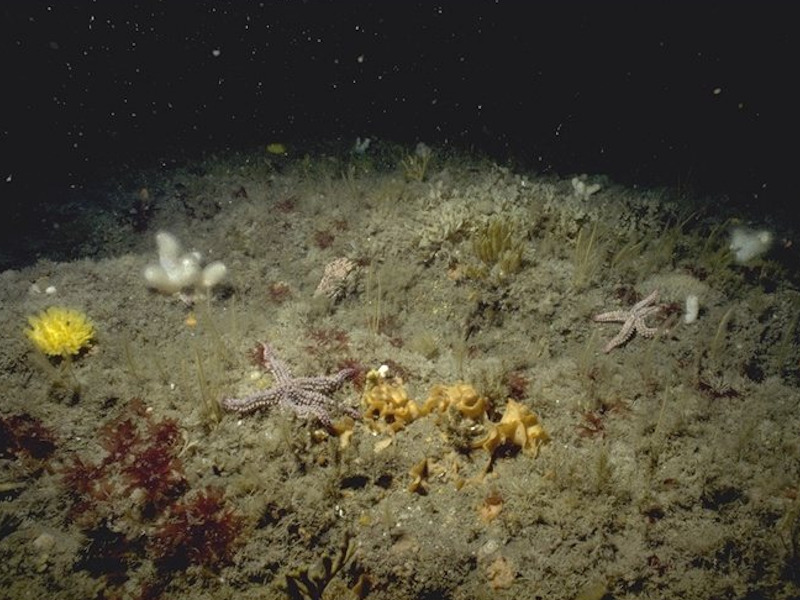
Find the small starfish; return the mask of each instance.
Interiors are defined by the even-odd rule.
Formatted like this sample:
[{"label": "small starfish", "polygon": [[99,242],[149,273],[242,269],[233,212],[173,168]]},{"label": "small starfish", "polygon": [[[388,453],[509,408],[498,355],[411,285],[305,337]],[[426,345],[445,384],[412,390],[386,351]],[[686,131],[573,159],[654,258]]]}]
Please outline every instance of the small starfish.
[{"label": "small starfish", "polygon": [[658,290],[654,290],[650,295],[636,303],[631,309],[606,312],[594,316],[593,320],[597,322],[618,322],[623,323],[621,330],[614,338],[607,343],[603,350],[607,353],[626,342],[636,333],[647,338],[651,338],[657,333],[658,329],[653,327],[648,327],[645,322],[645,318],[662,310],[664,305],[654,304],[658,299]]},{"label": "small starfish", "polygon": [[[332,425],[330,410],[336,402],[329,395],[337,390],[355,373],[355,369],[343,369],[334,375],[310,377],[293,377],[287,365],[277,357],[272,347],[267,342],[258,344],[255,355],[257,361],[261,366],[270,370],[275,380],[275,385],[271,388],[253,394],[243,398],[226,398],[221,401],[223,408],[243,414],[249,413],[259,409],[277,406],[290,409],[301,418],[315,417],[329,429]],[[358,410],[348,407],[342,407],[345,412],[356,418],[360,417]]]}]

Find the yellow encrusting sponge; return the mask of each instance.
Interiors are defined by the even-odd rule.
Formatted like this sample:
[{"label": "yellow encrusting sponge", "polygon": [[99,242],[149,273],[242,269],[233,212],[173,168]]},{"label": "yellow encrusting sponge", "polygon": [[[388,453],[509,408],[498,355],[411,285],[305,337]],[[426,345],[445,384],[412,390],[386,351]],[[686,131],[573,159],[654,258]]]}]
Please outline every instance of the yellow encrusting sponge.
[{"label": "yellow encrusting sponge", "polygon": [[26,335],[40,351],[47,355],[66,357],[77,354],[84,348],[88,346],[94,334],[94,327],[85,314],[80,311],[57,306],[53,306],[38,314],[27,317],[30,328],[25,330]]}]

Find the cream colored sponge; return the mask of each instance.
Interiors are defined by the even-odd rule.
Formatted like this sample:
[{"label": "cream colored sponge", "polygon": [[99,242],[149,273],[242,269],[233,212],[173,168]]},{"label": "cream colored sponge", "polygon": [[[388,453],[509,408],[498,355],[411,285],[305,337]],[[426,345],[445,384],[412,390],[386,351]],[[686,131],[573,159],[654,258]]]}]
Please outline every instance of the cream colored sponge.
[{"label": "cream colored sponge", "polygon": [[207,292],[222,281],[227,276],[227,269],[221,261],[215,261],[202,267],[202,256],[197,252],[184,253],[176,237],[164,230],[156,234],[156,241],[159,259],[158,263],[149,265],[144,269],[144,277],[149,287],[166,294],[173,294],[183,291],[198,289]]}]

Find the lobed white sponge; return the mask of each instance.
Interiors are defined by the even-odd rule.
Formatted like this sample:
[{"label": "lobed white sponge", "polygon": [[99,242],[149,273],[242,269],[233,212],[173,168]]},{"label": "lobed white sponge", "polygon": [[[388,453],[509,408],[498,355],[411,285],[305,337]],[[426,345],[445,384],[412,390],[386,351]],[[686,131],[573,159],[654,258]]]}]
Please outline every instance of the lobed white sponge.
[{"label": "lobed white sponge", "polygon": [[574,177],[571,179],[574,195],[584,201],[601,189],[602,186],[598,183],[590,184],[586,184],[587,177],[586,174]]},{"label": "lobed white sponge", "polygon": [[172,234],[163,231],[156,234],[156,241],[159,257],[159,263],[149,265],[143,270],[144,277],[149,287],[166,294],[173,294],[192,288],[201,288],[206,292],[223,280],[227,274],[227,269],[223,263],[219,261],[212,262],[204,267],[201,266],[202,256],[197,252],[183,253],[179,242]]},{"label": "lobed white sponge", "polygon": [[737,227],[731,230],[731,239],[729,247],[733,253],[735,262],[743,264],[767,252],[772,244],[774,236],[769,230],[755,230],[744,227]]}]

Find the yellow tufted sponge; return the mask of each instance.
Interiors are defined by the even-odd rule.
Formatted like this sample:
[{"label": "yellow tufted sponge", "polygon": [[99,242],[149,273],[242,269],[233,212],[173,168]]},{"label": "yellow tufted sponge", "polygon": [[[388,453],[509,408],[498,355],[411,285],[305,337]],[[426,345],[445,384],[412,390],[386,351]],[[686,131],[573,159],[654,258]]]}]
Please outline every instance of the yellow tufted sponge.
[{"label": "yellow tufted sponge", "polygon": [[94,327],[85,314],[79,311],[62,307],[53,306],[36,315],[29,316],[28,321],[30,328],[25,330],[26,335],[40,351],[47,355],[67,357],[79,353],[81,349],[88,346],[94,334]]}]

